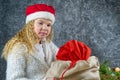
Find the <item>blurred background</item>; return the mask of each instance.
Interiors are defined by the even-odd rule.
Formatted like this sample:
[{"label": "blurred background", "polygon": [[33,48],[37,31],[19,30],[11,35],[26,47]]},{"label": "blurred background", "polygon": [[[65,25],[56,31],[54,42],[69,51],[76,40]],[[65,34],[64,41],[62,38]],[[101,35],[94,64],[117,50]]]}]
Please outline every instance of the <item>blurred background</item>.
[{"label": "blurred background", "polygon": [[[71,40],[75,39],[79,41],[81,41],[87,44],[92,50],[92,55],[97,56],[100,62],[101,63],[102,63],[106,60],[110,61],[110,66],[112,67],[116,67],[116,66],[120,67],[120,0],[0,0],[0,54],[2,54],[2,50],[6,42],[13,36],[24,26],[25,22],[25,12],[26,6],[37,3],[44,3],[55,6],[56,12],[56,21],[54,25],[54,38],[53,42],[59,47],[69,40]],[[6,62],[4,59],[0,58],[0,78],[1,80],[5,80]]]}]

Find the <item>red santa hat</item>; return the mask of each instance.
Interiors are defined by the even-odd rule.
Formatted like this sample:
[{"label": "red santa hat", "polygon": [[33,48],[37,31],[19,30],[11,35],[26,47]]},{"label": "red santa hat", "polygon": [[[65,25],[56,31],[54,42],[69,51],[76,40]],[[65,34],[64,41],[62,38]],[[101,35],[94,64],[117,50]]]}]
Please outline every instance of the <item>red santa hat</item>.
[{"label": "red santa hat", "polygon": [[44,4],[33,4],[35,5],[31,5],[26,8],[26,25],[29,21],[34,20],[38,18],[43,18],[48,19],[52,21],[52,24],[54,24],[55,20],[55,9],[51,6]]}]

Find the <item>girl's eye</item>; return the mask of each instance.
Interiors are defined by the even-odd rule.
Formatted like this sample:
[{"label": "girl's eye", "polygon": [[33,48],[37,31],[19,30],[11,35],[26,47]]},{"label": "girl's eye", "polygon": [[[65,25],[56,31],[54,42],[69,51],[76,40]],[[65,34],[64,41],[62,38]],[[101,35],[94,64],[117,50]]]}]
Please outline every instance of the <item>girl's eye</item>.
[{"label": "girl's eye", "polygon": [[42,24],[44,23],[40,22],[37,24],[44,25]]},{"label": "girl's eye", "polygon": [[49,27],[51,27],[51,24],[46,25]]}]

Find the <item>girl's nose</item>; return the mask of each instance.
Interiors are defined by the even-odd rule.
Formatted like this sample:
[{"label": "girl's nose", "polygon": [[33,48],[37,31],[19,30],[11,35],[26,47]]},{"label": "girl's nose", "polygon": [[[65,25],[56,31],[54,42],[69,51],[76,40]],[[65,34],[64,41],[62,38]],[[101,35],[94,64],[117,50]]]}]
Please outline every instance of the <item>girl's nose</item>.
[{"label": "girl's nose", "polygon": [[47,25],[44,24],[42,28],[42,29],[46,29]]}]

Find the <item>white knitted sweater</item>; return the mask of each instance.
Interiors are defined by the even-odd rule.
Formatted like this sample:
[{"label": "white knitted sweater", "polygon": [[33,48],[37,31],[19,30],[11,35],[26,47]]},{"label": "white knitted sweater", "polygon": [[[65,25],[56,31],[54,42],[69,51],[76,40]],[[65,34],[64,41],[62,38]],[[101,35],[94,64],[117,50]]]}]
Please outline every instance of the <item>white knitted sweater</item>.
[{"label": "white knitted sweater", "polygon": [[6,78],[6,80],[43,80],[46,78],[44,77],[47,71],[48,70],[51,63],[55,58],[55,54],[57,53],[58,49],[54,44],[55,43],[50,42],[52,43],[48,43],[44,44],[46,45],[46,57],[47,61],[44,60],[45,52],[44,54],[42,44],[37,44],[35,45],[36,51],[37,52],[30,54],[32,55],[28,55],[28,51],[27,47],[23,44],[16,44],[9,55],[8,54],[7,63]]}]

